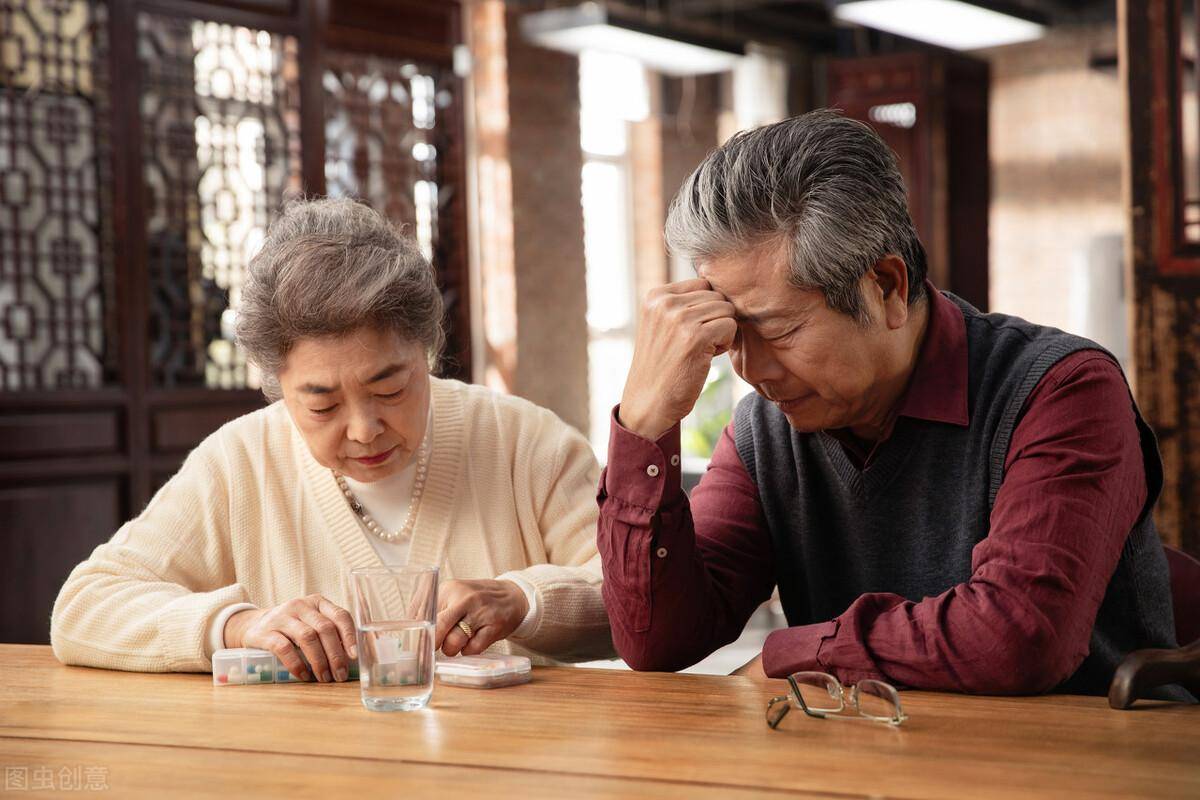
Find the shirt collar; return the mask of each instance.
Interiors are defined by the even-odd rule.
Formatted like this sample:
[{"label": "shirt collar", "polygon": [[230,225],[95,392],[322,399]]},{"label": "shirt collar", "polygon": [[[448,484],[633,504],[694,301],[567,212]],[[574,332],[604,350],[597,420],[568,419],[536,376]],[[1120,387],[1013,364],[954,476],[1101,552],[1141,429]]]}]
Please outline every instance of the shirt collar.
[{"label": "shirt collar", "polygon": [[928,304],[928,321],[924,339],[907,389],[900,404],[898,415],[930,421],[965,426],[969,424],[968,398],[968,353],[965,320],[961,309],[926,280],[925,287]]}]

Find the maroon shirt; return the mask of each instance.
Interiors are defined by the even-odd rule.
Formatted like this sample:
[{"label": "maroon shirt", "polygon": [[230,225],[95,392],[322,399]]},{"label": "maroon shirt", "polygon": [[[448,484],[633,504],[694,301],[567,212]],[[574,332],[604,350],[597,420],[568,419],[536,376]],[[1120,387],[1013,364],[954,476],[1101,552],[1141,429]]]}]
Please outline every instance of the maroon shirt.
[{"label": "maroon shirt", "polygon": [[[1127,536],[1147,499],[1142,453],[1127,386],[1118,366],[1100,350],[1073,352],[1049,370],[1032,393],[1010,443],[1003,480],[990,516],[988,536],[973,549],[971,578],[940,595],[915,602],[891,593],[863,594],[836,619],[774,631],[763,648],[763,669],[773,678],[808,669],[830,672],[847,684],[871,677],[914,688],[961,690],[981,685],[972,671],[979,654],[1021,645],[1022,617],[1033,609],[1054,619],[1059,634],[1051,660],[1054,675],[1012,675],[1012,683],[995,691],[1036,691],[1066,680],[1085,657],[1098,610]],[[606,578],[603,590],[617,652],[635,669],[679,669],[737,637],[752,612],[770,593],[775,583],[771,542],[755,486],[737,454],[731,423],[724,431],[707,470],[688,500],[680,485],[678,425],[653,443],[620,426],[614,409],[608,464],[601,478],[598,542]],[[900,402],[900,415],[961,426],[968,424],[966,331],[962,311],[930,286],[930,320],[908,390]],[[711,620],[706,642],[672,635],[680,615]],[[879,442],[870,454],[859,451],[851,437],[839,436],[850,456],[865,464],[888,442]]]}]

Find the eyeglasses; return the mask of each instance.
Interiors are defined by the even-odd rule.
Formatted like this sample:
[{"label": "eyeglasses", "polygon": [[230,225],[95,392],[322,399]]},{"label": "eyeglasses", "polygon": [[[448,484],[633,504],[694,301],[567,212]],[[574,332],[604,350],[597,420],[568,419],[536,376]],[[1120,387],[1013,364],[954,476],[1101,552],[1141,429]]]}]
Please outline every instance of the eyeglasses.
[{"label": "eyeglasses", "polygon": [[[897,689],[883,681],[863,680],[851,687],[848,701],[846,689],[833,675],[820,672],[799,672],[788,676],[790,694],[773,697],[767,705],[766,723],[775,730],[793,706],[812,717],[849,720],[866,720],[886,723],[895,726],[902,724],[907,718],[902,709]],[[842,713],[848,705],[853,709],[854,713]]]}]

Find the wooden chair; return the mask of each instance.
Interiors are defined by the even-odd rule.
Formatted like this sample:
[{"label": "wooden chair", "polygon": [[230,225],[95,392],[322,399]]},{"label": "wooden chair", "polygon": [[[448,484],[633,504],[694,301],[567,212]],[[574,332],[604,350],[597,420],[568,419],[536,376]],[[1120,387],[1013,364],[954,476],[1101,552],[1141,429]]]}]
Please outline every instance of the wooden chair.
[{"label": "wooden chair", "polygon": [[1110,686],[1109,697],[1110,706],[1115,709],[1128,709],[1139,697],[1143,697],[1154,688],[1168,684],[1179,684],[1200,699],[1200,561],[1172,547],[1164,546],[1169,567],[1177,640],[1182,646],[1176,649],[1145,649],[1130,653],[1117,668]]}]

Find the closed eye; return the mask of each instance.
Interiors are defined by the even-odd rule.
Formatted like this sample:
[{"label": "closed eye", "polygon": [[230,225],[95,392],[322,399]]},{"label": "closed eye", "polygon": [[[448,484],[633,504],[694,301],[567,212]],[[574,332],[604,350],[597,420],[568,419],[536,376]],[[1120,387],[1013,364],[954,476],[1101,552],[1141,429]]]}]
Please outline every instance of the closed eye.
[{"label": "closed eye", "polygon": [[402,389],[395,392],[384,394],[376,395],[382,399],[393,399],[397,398],[403,394],[404,390]]},{"label": "closed eye", "polygon": [[771,342],[776,342],[787,338],[797,331],[802,327],[798,325],[784,333],[774,337],[764,338],[764,341]]},{"label": "closed eye", "polygon": [[336,404],[325,408],[319,409],[310,409],[311,412],[318,415],[327,415],[333,412],[337,408]]}]

